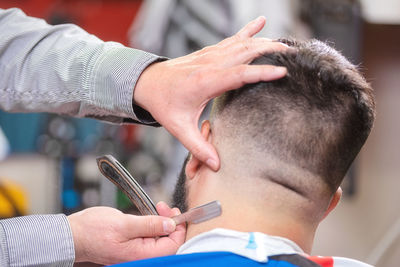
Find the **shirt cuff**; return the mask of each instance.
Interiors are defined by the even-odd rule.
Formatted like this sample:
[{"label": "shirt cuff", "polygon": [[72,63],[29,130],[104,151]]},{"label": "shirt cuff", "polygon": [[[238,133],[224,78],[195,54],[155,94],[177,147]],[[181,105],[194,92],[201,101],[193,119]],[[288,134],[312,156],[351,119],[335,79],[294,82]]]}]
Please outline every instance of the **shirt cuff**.
[{"label": "shirt cuff", "polygon": [[2,260],[7,261],[6,266],[62,266],[72,266],[75,259],[75,254],[72,233],[66,216],[62,214],[56,215],[35,215],[19,217],[10,219],[0,220],[0,231]]},{"label": "shirt cuff", "polygon": [[[92,88],[90,92],[94,106],[102,107],[103,112],[98,111],[95,116],[101,119],[119,123],[126,122],[132,122],[157,126],[157,123],[151,115],[146,111],[133,103],[133,95],[136,84],[141,74],[150,64],[164,59],[153,54],[138,50],[121,46],[114,46],[107,49],[96,61],[93,70],[90,88]],[[105,45],[112,45],[110,42]]]}]

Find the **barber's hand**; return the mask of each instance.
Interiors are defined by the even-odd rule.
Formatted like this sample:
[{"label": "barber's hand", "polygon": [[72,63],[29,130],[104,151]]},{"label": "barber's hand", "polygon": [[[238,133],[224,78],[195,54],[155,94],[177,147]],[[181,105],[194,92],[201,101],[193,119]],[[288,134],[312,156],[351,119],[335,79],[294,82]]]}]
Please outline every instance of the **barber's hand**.
[{"label": "barber's hand", "polygon": [[[183,243],[185,238],[186,230],[185,226],[181,225],[176,226],[174,222],[170,217],[180,214],[177,208],[171,209],[165,203],[161,202],[157,204],[157,210],[161,216],[138,216],[125,214],[115,209],[107,207],[99,207],[89,208],[71,215],[68,218],[72,231],[75,249],[75,262],[92,262],[106,265],[141,259],[175,254],[177,250]],[[164,237],[156,238],[160,236]]]},{"label": "barber's hand", "polygon": [[286,75],[286,69],[273,66],[256,66],[247,64],[262,54],[288,49],[285,45],[263,38],[251,38],[262,29],[265,23],[265,18],[260,17],[247,25],[235,35],[222,41],[216,45],[210,46],[186,56],[150,65],[142,74],[135,88],[134,95],[134,101],[151,113],[153,117],[181,142],[195,157],[204,162],[216,172],[219,168],[220,164],[218,155],[214,147],[203,139],[198,128],[198,120],[203,110],[208,102],[226,91],[238,88],[247,83],[252,83],[277,79]]}]

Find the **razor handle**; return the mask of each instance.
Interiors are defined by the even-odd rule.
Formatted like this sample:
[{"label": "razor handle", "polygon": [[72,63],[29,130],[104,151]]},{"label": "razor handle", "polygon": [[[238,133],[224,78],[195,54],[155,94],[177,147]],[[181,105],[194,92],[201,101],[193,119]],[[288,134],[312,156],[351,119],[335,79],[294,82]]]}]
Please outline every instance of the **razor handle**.
[{"label": "razor handle", "polygon": [[113,156],[109,155],[105,155],[97,158],[97,163],[101,173],[119,188],[131,201],[138,209],[142,215],[158,215],[154,203],[137,182],[129,173]]}]

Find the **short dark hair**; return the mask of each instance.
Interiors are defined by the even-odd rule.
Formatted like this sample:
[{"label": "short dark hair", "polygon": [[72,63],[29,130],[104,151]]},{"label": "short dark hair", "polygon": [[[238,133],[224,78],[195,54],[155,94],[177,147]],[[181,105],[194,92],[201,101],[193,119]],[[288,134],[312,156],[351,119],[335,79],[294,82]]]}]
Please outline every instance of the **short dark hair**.
[{"label": "short dark hair", "polygon": [[[241,135],[246,135],[247,141],[254,145],[247,148],[267,151],[279,160],[307,171],[321,178],[331,193],[336,191],[349,167],[365,142],[371,130],[375,115],[375,104],[372,89],[354,65],[338,52],[323,42],[316,40],[299,41],[289,40],[279,40],[294,49],[283,52],[262,55],[251,63],[256,65],[265,64],[284,66],[288,69],[288,76],[279,80],[246,85],[239,89],[228,92],[215,100],[211,117],[213,122],[219,120],[223,127],[236,132],[230,133],[230,137],[237,138]],[[236,141],[243,142],[243,138]]]}]

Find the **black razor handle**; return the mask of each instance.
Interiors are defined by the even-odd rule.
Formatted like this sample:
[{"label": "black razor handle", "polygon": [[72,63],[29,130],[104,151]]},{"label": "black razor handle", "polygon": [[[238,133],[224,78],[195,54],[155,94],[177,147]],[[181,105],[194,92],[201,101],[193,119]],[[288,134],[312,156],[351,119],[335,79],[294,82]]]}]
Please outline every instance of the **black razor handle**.
[{"label": "black razor handle", "polygon": [[138,209],[142,215],[158,215],[158,213],[153,202],[150,198],[136,181],[129,173],[113,156],[109,155],[105,155],[97,158],[97,163],[100,170],[102,174],[117,186],[131,201]]}]

